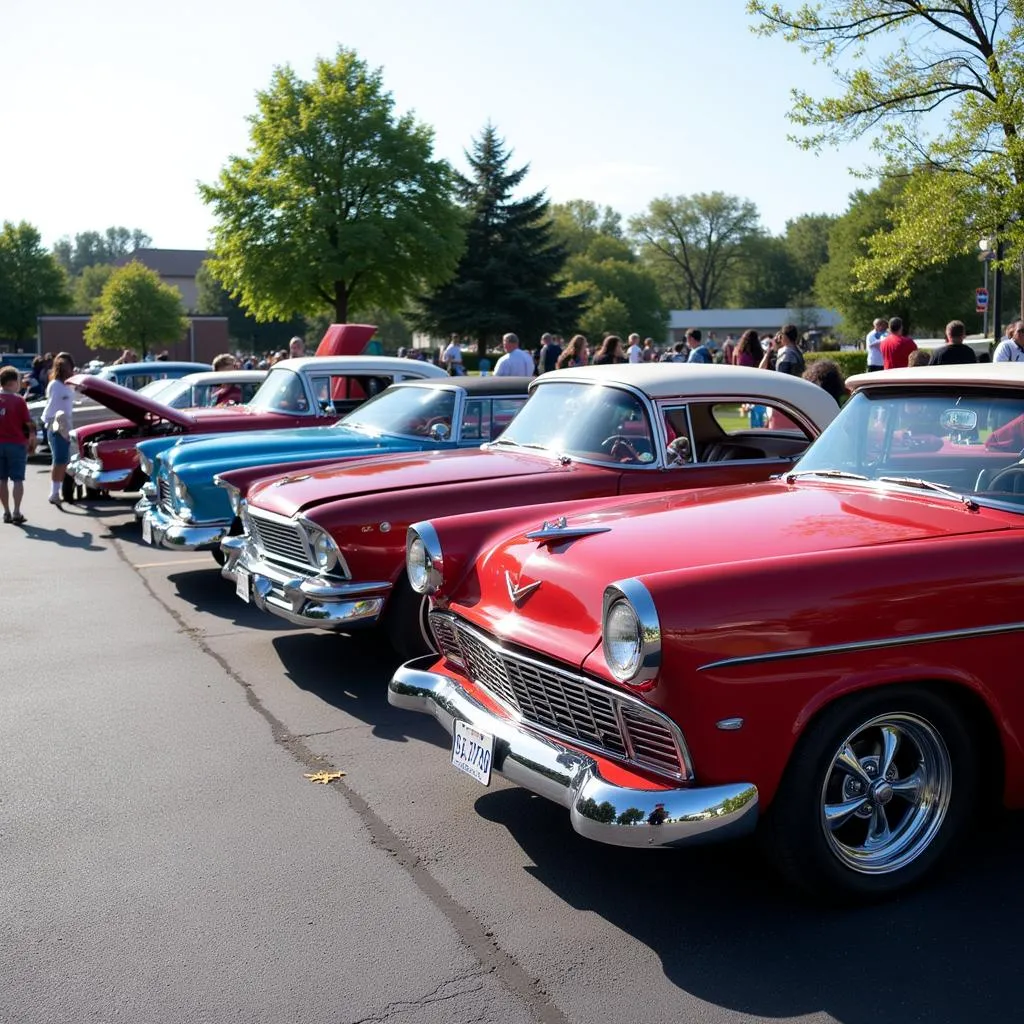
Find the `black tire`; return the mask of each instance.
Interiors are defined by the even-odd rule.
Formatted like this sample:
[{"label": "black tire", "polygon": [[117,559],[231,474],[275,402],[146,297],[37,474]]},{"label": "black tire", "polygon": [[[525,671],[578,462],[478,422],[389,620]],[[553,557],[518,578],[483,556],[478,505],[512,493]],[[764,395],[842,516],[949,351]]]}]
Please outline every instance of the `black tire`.
[{"label": "black tire", "polygon": [[219,566],[223,566],[226,562],[226,558],[222,551],[219,546],[212,548],[211,553],[214,559]]},{"label": "black tire", "polygon": [[[762,825],[762,837],[781,872],[795,885],[815,895],[839,902],[885,897],[920,882],[965,836],[976,802],[980,777],[972,733],[958,709],[940,695],[922,688],[901,686],[855,694],[826,709],[808,728],[791,757],[779,789]],[[878,775],[885,757],[884,745],[895,734],[899,742],[889,762],[888,783]],[[855,757],[841,757],[845,742]],[[928,785],[914,786],[916,778],[928,779]],[[834,823],[826,824],[826,807]]]},{"label": "black tire", "polygon": [[401,580],[397,583],[385,609],[386,621],[385,626],[389,643],[400,657],[407,661],[436,651],[428,626],[426,616],[429,606],[427,597],[414,592],[403,573]]},{"label": "black tire", "polygon": [[85,497],[90,500],[98,500],[103,496],[104,492],[100,489],[88,487],[85,490]]}]

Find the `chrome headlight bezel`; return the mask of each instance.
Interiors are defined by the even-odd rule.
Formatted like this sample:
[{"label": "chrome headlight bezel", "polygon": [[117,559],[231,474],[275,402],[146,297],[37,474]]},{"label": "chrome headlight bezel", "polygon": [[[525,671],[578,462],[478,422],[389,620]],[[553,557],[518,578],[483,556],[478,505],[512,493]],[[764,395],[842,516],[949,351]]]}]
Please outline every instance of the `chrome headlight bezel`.
[{"label": "chrome headlight bezel", "polygon": [[223,488],[227,493],[229,502],[233,515],[239,516],[242,502],[241,495],[241,491],[236,487],[224,481],[219,474],[215,474],[213,478],[213,483],[217,486]]},{"label": "chrome headlight bezel", "polygon": [[154,464],[152,459],[143,452],[139,450],[139,465],[142,472],[148,477],[153,478],[153,474]]},{"label": "chrome headlight bezel", "polygon": [[[606,586],[603,597],[602,628],[602,648],[606,664],[615,679],[630,686],[643,686],[655,679],[660,670],[662,646],[660,624],[653,598],[645,586],[638,579],[625,579]],[[627,639],[616,639],[625,632],[634,634]]]},{"label": "chrome headlight bezel", "polygon": [[169,482],[172,498],[176,506],[183,508],[189,508],[191,504],[191,498],[187,486],[176,473],[172,472],[169,475]]},{"label": "chrome headlight bezel", "polygon": [[411,525],[407,531],[406,550],[406,570],[410,585],[415,593],[432,594],[437,592],[443,583],[444,573],[443,554],[437,533],[431,523],[426,521]]},{"label": "chrome headlight bezel", "polygon": [[320,529],[314,528],[308,531],[311,553],[315,564],[320,571],[329,572],[338,565],[338,548],[330,534]]}]

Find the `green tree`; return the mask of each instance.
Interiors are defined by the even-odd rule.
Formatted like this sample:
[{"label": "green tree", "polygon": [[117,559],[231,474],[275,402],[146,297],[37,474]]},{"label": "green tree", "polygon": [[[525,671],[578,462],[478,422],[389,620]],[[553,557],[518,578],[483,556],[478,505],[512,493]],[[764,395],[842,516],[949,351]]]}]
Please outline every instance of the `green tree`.
[{"label": "green tree", "polygon": [[100,264],[112,264],[120,258],[152,244],[152,238],[140,230],[118,226],[108,228],[103,232],[89,231],[76,234],[73,243],[69,237],[60,238],[53,248],[53,252],[58,261],[71,276],[81,274],[87,267]]},{"label": "green tree", "polygon": [[978,238],[992,234],[1003,251],[1022,252],[1024,240],[1024,140],[1020,137],[1024,111],[1024,4],[1014,0],[834,0],[789,9],[770,0],[748,0],[748,10],[758,19],[755,30],[764,35],[782,35],[832,69],[840,95],[820,98],[796,90],[791,119],[807,133],[796,141],[810,149],[864,136],[872,137],[891,175],[902,176],[905,185],[884,232],[873,235],[853,269],[861,288],[888,298],[911,295],[917,272],[926,267],[940,267],[953,257],[975,252]]},{"label": "green tree", "polygon": [[59,312],[67,309],[70,302],[66,275],[52,254],[42,246],[40,234],[36,228],[24,221],[17,224],[5,221],[0,236],[0,335],[20,344],[35,336],[38,315],[47,312]]},{"label": "green tree", "polygon": [[651,201],[647,212],[631,219],[630,229],[640,248],[641,258],[656,276],[662,288],[665,299],[677,309],[712,308],[723,302],[728,290],[730,278],[742,263],[745,243],[758,231],[759,212],[752,202],[718,192],[690,196],[664,197]]},{"label": "green tree", "polygon": [[565,249],[569,255],[582,255],[587,253],[595,241],[608,238],[624,240],[621,215],[609,206],[602,207],[587,199],[573,199],[564,203],[552,204],[550,208],[553,236]]},{"label": "green tree", "polygon": [[798,295],[812,291],[818,271],[828,262],[829,234],[838,217],[827,214],[806,214],[787,221],[783,242],[794,276],[793,288],[785,301],[790,302]]},{"label": "green tree", "polygon": [[[261,322],[246,313],[238,302],[218,282],[204,261],[196,275],[197,295],[197,313],[227,317],[229,336],[236,345],[253,352],[286,349],[292,336],[305,336],[308,325],[304,317],[293,317],[284,321],[276,320]],[[331,316],[325,316],[325,320],[330,324]]]},{"label": "green tree", "polygon": [[111,263],[101,263],[85,267],[72,283],[73,295],[73,307],[77,313],[93,313],[97,311],[103,290],[115,269]]},{"label": "green tree", "polygon": [[395,117],[393,97],[384,88],[380,70],[372,70],[352,51],[341,48],[332,61],[318,60],[314,80],[305,83],[288,66],[275,70],[269,90],[258,94],[259,112],[251,118],[249,151],[246,157],[232,157],[214,185],[200,184],[200,194],[216,215],[211,271],[250,314],[260,320],[315,314],[327,306],[338,322],[347,322],[351,304],[396,306],[411,294],[447,279],[454,270],[463,241],[460,214],[451,199],[452,175],[447,162],[433,159],[433,131],[410,116]]},{"label": "green tree", "polygon": [[797,287],[798,275],[784,237],[775,236],[765,233],[756,233],[745,239],[740,250],[740,256],[726,286],[726,305],[738,308],[771,308],[785,306]]},{"label": "green tree", "polygon": [[182,339],[189,327],[189,321],[183,314],[181,295],[177,289],[163,283],[155,272],[134,261],[112,273],[100,296],[99,309],[89,322],[84,334],[86,345],[95,348],[129,348],[143,352],[149,347],[176,343]]},{"label": "green tree", "polygon": [[973,290],[979,282],[980,270],[976,257],[963,255],[940,264],[919,269],[907,278],[908,292],[892,299],[893,279],[883,279],[874,284],[865,284],[857,269],[867,255],[870,239],[886,235],[891,229],[906,182],[891,177],[870,191],[859,190],[852,195],[849,210],[833,224],[829,237],[829,259],[815,279],[815,293],[821,304],[838,310],[843,317],[842,332],[850,338],[862,338],[876,317],[899,315],[917,334],[939,332],[949,319],[963,319],[969,330],[980,329],[980,317],[973,312]]},{"label": "green tree", "polygon": [[413,318],[417,326],[440,336],[456,333],[476,338],[480,355],[506,331],[516,332],[525,345],[545,331],[569,333],[576,324],[581,302],[575,294],[563,294],[563,269],[568,253],[553,237],[549,207],[542,191],[516,200],[513,195],[528,173],[529,165],[509,170],[511,155],[493,125],[488,124],[466,155],[472,173],[459,177],[459,197],[467,213],[466,247],[453,279],[423,298]]}]

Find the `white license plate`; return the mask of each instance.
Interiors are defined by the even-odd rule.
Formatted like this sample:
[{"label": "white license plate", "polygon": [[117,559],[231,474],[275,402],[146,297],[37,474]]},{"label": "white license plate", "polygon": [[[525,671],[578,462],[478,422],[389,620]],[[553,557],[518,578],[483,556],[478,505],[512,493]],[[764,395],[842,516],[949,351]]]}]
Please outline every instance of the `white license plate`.
[{"label": "white license plate", "polygon": [[152,545],[153,543],[153,533],[152,522],[145,516],[142,521],[142,536],[145,543]]},{"label": "white license plate", "polygon": [[476,730],[462,721],[456,720],[454,726],[452,749],[452,763],[454,767],[470,775],[486,786],[489,785],[493,757],[494,737]]},{"label": "white license plate", "polygon": [[251,579],[250,574],[247,570],[240,568],[236,568],[235,572],[236,578],[236,593],[239,598],[249,604],[251,591],[250,584]]}]

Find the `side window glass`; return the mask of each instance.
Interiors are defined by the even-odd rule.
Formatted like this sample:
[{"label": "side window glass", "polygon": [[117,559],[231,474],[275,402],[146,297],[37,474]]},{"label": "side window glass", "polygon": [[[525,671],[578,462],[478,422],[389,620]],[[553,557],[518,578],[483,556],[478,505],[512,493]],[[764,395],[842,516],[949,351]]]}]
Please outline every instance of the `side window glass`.
[{"label": "side window glass", "polygon": [[491,413],[490,402],[480,399],[474,399],[466,402],[461,427],[461,439],[465,441],[484,441],[490,439],[490,427]]},{"label": "side window glass", "polygon": [[526,397],[518,398],[509,398],[493,399],[492,404],[489,438],[486,434],[483,440],[495,440],[507,428],[526,401]]},{"label": "side window glass", "polygon": [[667,441],[667,465],[684,465],[692,463],[695,457],[694,445],[690,433],[690,427],[686,406],[663,407],[664,422]]}]

